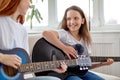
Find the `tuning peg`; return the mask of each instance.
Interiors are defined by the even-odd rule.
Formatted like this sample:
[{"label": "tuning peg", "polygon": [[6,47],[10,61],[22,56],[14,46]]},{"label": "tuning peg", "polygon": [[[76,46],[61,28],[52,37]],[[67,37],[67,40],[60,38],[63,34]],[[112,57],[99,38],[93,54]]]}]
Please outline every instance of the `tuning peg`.
[{"label": "tuning peg", "polygon": [[82,66],[81,68],[80,66],[80,70],[83,70]]},{"label": "tuning peg", "polygon": [[88,67],[86,65],[86,70],[88,70]]},{"label": "tuning peg", "polygon": [[86,70],[86,67],[83,67],[83,70]]}]

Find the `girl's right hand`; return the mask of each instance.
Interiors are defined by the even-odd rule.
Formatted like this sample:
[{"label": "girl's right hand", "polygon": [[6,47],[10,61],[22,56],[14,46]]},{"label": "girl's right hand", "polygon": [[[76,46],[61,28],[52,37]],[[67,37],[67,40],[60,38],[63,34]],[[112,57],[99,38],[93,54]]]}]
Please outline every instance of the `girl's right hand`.
[{"label": "girl's right hand", "polygon": [[16,55],[3,54],[2,53],[1,59],[1,63],[5,65],[10,66],[16,69],[21,65],[21,58]]},{"label": "girl's right hand", "polygon": [[65,63],[66,62],[61,62],[60,68],[61,66],[61,68],[54,69],[52,70],[58,73],[62,73],[66,72],[68,67]]},{"label": "girl's right hand", "polygon": [[75,58],[79,57],[78,56],[78,54],[76,50],[71,46],[66,46],[62,49],[63,51],[67,56],[70,60],[71,58],[71,56]]}]

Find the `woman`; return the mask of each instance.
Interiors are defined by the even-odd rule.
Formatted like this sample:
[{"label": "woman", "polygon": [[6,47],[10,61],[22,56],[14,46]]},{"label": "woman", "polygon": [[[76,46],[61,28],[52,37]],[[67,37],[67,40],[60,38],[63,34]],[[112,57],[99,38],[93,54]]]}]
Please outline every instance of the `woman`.
[{"label": "woman", "polygon": [[[30,0],[0,0],[0,49],[3,50],[9,50],[17,47],[21,48],[25,50],[29,53],[28,44],[28,38],[27,33],[25,29],[22,24],[24,23],[24,21],[25,15],[27,11],[30,6]],[[21,62],[22,62],[20,57],[14,54],[13,55],[9,54],[4,54],[0,52],[0,63],[4,64],[5,65],[10,66],[16,69],[18,69],[21,64]],[[36,78],[30,78],[30,80],[45,80],[49,79],[54,80],[59,80],[58,78],[52,77],[38,77]],[[60,66],[63,68],[59,69],[55,69],[54,71],[57,71],[61,73],[66,71],[67,66],[64,63]]]},{"label": "woman", "polygon": [[[87,55],[91,54],[91,50],[90,48],[91,42],[91,38],[90,33],[88,29],[87,21],[85,17],[85,15],[81,8],[80,8],[76,6],[72,6],[68,8],[67,8],[65,12],[64,16],[61,23],[61,29],[56,31],[50,30],[52,31],[45,31],[43,32],[43,36],[46,40],[62,50],[67,56],[70,60],[71,58],[71,56],[75,58],[77,58],[78,55],[76,50],[72,47],[70,45],[80,44],[84,47],[84,51],[83,54],[87,54]],[[63,78],[63,80],[106,80],[97,75],[93,73],[88,71],[84,76],[80,76],[80,67],[78,66],[75,67],[68,67],[67,71],[66,72],[67,75],[59,78]],[[91,69],[102,66],[109,65],[113,63],[113,59],[109,59],[105,62],[101,62],[93,64],[92,65],[90,68]]]}]

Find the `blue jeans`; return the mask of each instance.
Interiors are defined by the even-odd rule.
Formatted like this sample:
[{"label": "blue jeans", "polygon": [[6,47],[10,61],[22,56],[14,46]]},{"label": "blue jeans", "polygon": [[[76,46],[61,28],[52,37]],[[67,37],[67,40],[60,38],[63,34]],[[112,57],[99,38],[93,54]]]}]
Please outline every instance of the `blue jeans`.
[{"label": "blue jeans", "polygon": [[47,76],[46,76],[40,76],[38,77],[28,78],[24,80],[62,80],[58,78],[57,77]]},{"label": "blue jeans", "polygon": [[93,73],[88,71],[85,76],[81,77],[77,76],[70,76],[65,80],[105,80],[105,79]]}]

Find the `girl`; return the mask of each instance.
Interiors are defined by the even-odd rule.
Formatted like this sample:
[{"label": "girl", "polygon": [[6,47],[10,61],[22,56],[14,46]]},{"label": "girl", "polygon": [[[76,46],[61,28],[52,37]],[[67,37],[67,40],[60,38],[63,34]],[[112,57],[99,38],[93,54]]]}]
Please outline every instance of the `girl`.
[{"label": "girl", "polygon": [[[72,6],[68,8],[67,8],[65,12],[64,16],[61,23],[61,29],[60,29],[56,31],[50,30],[52,31],[45,31],[43,32],[43,36],[46,40],[62,50],[67,56],[70,60],[71,58],[71,56],[75,58],[77,58],[78,55],[76,50],[72,47],[68,45],[80,44],[84,47],[84,51],[83,54],[90,54],[91,52],[90,48],[91,42],[91,38],[90,33],[88,29],[87,21],[85,17],[85,15],[81,8],[80,8],[76,6]],[[79,74],[80,70],[80,67],[78,66],[74,67],[68,67],[67,71],[66,72],[66,77],[64,73],[64,76],[60,77],[62,80],[106,80],[101,77],[93,73],[88,71],[84,76],[80,76]],[[93,65],[89,68],[91,69],[102,66],[109,65],[113,63],[113,59],[109,59],[105,62],[103,62],[92,64]],[[61,73],[60,75],[62,75]]]}]

